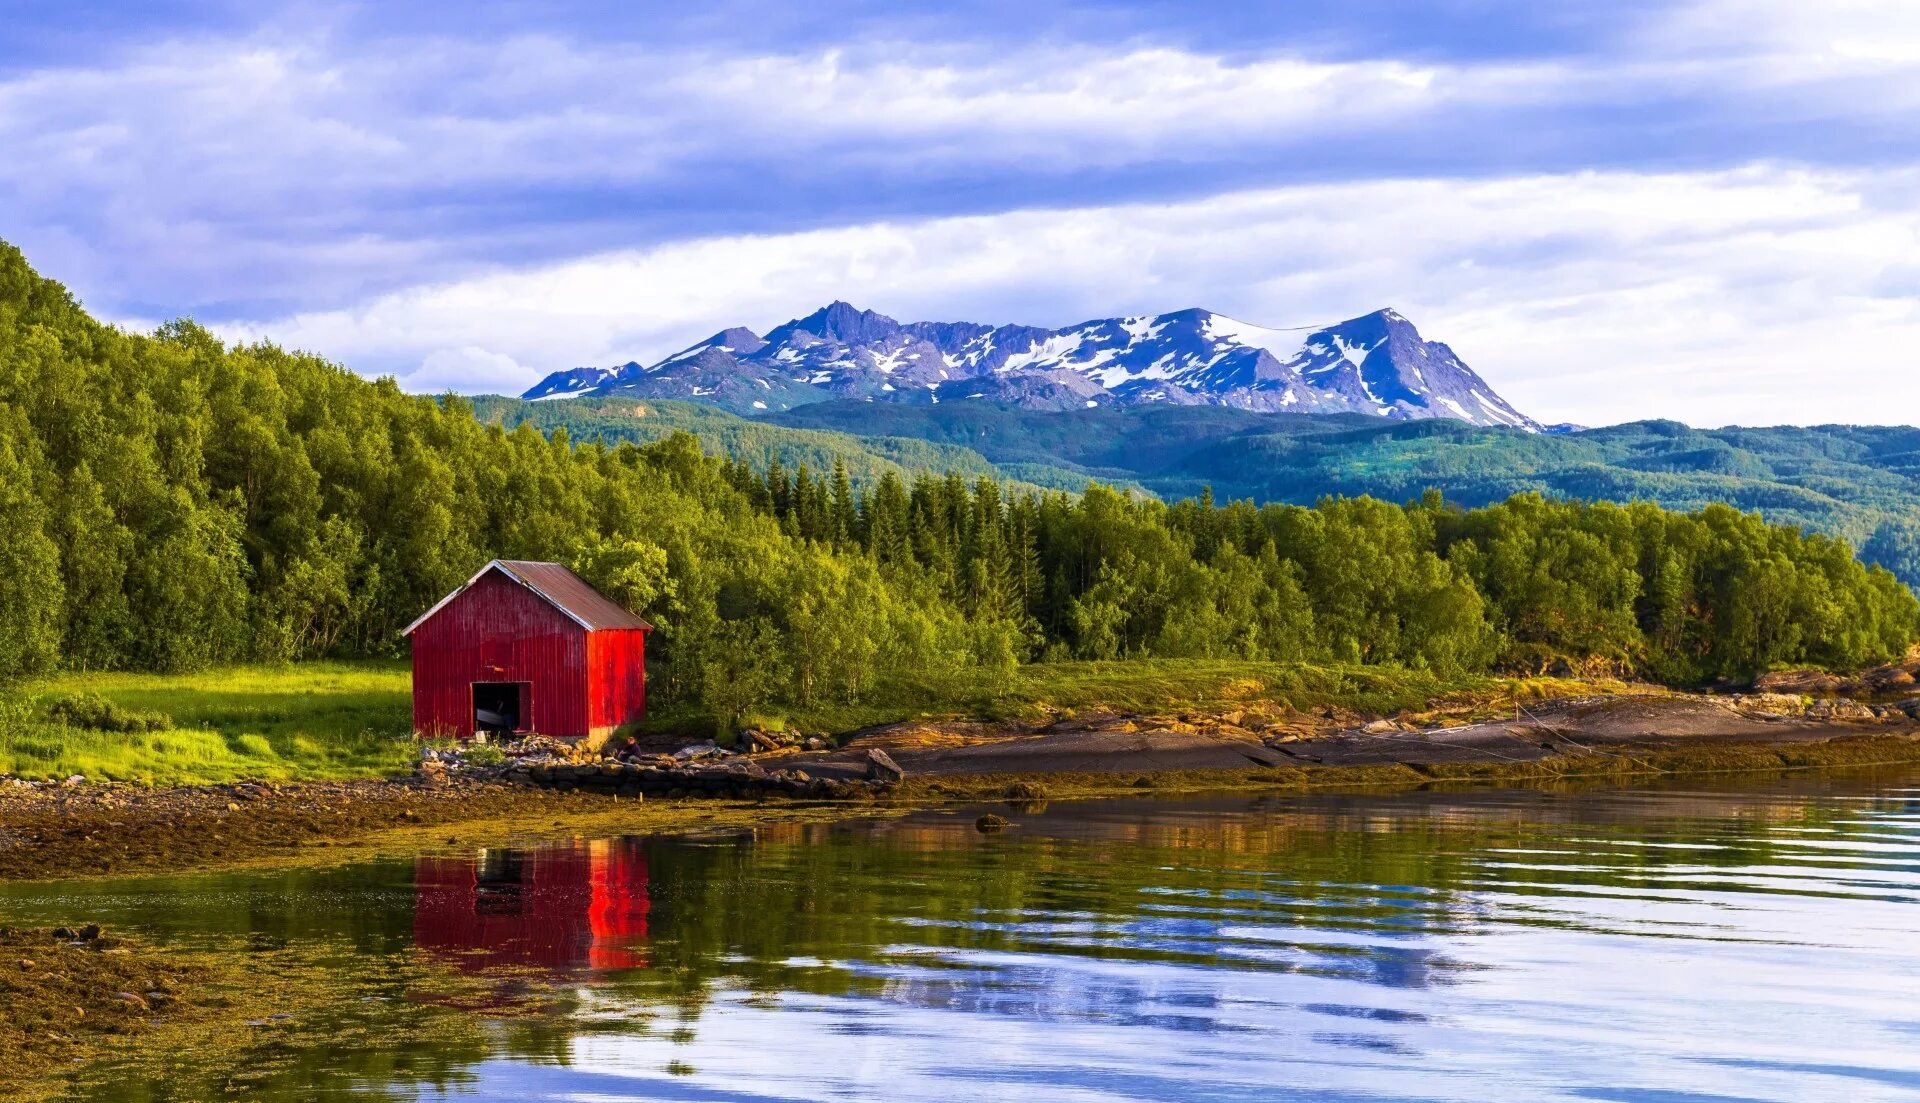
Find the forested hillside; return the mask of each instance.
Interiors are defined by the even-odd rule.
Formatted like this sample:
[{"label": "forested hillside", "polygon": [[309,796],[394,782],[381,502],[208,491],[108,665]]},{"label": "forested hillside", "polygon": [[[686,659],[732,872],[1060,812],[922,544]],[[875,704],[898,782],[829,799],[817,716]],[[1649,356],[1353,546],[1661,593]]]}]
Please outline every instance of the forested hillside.
[{"label": "forested hillside", "polygon": [[[823,403],[749,420],[692,403],[597,399],[534,403],[484,398],[487,416],[510,426],[528,418],[541,428],[568,427],[577,438],[655,440],[680,427],[740,442],[739,454],[823,467],[844,456],[859,483],[892,461],[907,472],[987,469],[1000,478],[1075,491],[1089,478],[1142,489],[1172,501],[1211,488],[1217,497],[1311,504],[1326,495],[1369,495],[1402,502],[1432,488],[1464,506],[1488,505],[1519,493],[1618,501],[1644,500],[1687,511],[1718,502],[1841,538],[1915,587],[1920,587],[1920,429],[1892,426],[1824,426],[1698,430],[1673,422],[1642,422],[1565,434],[1532,434],[1438,419],[1408,423],[1357,415],[1277,415],[1211,407],[1151,407],[1125,410],[1027,411],[981,401],[920,407],[846,402]],[[935,455],[915,450],[921,443],[948,449]]]},{"label": "forested hillside", "polygon": [[857,489],[847,471],[793,471],[708,456],[684,433],[645,446],[586,444],[483,422],[465,400],[415,398],[316,358],[264,345],[228,348],[189,322],[141,337],[100,325],[9,248],[0,249],[0,566],[0,674],[67,668],[180,670],[234,660],[398,653],[397,629],[493,556],[566,560],[658,624],[659,693],[702,700],[723,719],[775,699],[857,698],[884,669],[1010,665],[1042,656],[1196,656],[1355,661],[1458,671],[1566,660],[1690,681],[1786,663],[1848,667],[1902,653],[1920,630],[1920,603],[1888,573],[1859,566],[1845,544],[1716,506],[1687,516],[1652,507],[1552,503],[1531,497],[1466,512],[1431,497],[1406,507],[1363,497],[1309,507],[1139,500],[1097,485],[1080,494],[1010,492],[983,476],[901,478],[888,469]]},{"label": "forested hillside", "polygon": [[863,431],[964,445],[999,465],[1046,463],[1084,474],[1132,479],[1165,498],[1190,497],[1210,485],[1217,496],[1309,504],[1326,494],[1367,494],[1401,502],[1431,488],[1466,506],[1489,504],[1523,492],[1587,499],[1653,501],[1672,509],[1694,509],[1717,502],[1841,537],[1920,587],[1920,557],[1905,551],[1920,541],[1920,429],[1903,426],[1841,426],[1699,429],[1668,421],[1641,422],[1563,434],[1533,434],[1439,419],[1401,424],[1357,415],[1271,415],[1207,408],[1042,413],[975,404],[933,408],[873,407],[836,403],[811,406],[770,419],[785,426]]},{"label": "forested hillside", "polygon": [[[528,401],[489,395],[471,398],[478,419],[510,429],[527,423],[547,434],[562,429],[574,440],[609,443],[652,443],[682,432],[697,435],[708,454],[743,460],[763,470],[776,461],[791,470],[803,465],[822,472],[841,462],[856,487],[868,487],[888,472],[906,480],[927,473],[992,477],[1013,490],[1055,489],[1079,492],[1089,476],[1069,466],[997,464],[962,444],[889,436],[860,435],[846,431],[778,426],[760,418],[745,418],[699,402],[592,397],[557,401]],[[1144,489],[1130,479],[1107,480],[1134,490]]]}]

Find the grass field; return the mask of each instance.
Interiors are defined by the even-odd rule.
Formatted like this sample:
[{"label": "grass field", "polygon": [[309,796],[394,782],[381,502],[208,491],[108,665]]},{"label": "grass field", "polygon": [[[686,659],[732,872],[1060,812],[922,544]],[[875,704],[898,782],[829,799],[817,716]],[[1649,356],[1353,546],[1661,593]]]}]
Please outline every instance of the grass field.
[{"label": "grass field", "polygon": [[[281,667],[239,667],[185,675],[127,674],[65,674],[21,683],[0,691],[0,773],[32,778],[72,776],[157,783],[219,782],[243,778],[271,779],[360,777],[412,769],[409,672],[400,662],[317,662]],[[48,713],[55,703],[71,698],[97,698],[129,713],[163,717],[171,726],[153,731],[108,731],[61,722]]]}]

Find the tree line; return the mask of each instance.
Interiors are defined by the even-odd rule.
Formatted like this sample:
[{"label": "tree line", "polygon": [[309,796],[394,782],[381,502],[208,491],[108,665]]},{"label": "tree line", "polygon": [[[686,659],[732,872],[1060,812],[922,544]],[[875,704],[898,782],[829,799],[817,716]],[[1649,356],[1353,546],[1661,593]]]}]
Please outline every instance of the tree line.
[{"label": "tree line", "polygon": [[425,399],[270,343],[229,348],[189,321],[138,336],[92,321],[59,285],[35,276],[17,251],[0,246],[0,618],[0,676],[62,668],[179,671],[236,661],[403,654],[398,630],[491,557],[563,560],[657,624],[654,692],[734,717],[769,700],[858,699],[888,669],[1007,665],[1043,659],[1199,656],[1394,664],[1448,671],[1574,663],[1687,683],[1793,663],[1845,668],[1900,655],[1920,632],[1920,605],[1890,574],[1861,566],[1843,544],[1719,506],[1683,515],[1651,506],[1517,499],[1463,511],[1430,496],[1404,506],[1361,497],[1304,507],[1195,499],[1169,504],[1090,484],[1082,494],[1006,490],[985,479],[886,476],[854,486],[843,469],[815,474],[706,456],[692,436],[611,447],[483,423],[464,398]]},{"label": "tree line", "polygon": [[977,625],[1002,624],[1017,658],[1201,657],[1387,663],[1439,670],[1583,668],[1689,684],[1789,665],[1852,668],[1902,655],[1915,637],[1920,608],[1911,592],[1883,568],[1862,566],[1846,543],[1716,504],[1685,514],[1646,503],[1582,502],[1522,494],[1492,506],[1461,510],[1431,491],[1403,507],[1367,497],[1326,499],[1313,506],[1212,501],[1211,493],[1168,505],[1092,484],[1081,494],[1003,494],[991,480],[922,476],[908,486],[891,474],[857,494],[839,468],[827,477],[723,461],[730,482],[791,537],[865,555],[887,575],[931,585]]}]

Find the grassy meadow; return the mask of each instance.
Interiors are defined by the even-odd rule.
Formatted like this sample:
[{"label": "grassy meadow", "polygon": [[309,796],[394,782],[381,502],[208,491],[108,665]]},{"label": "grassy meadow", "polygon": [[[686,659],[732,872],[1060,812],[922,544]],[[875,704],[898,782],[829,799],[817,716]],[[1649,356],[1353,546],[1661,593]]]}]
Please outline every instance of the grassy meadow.
[{"label": "grassy meadow", "polygon": [[[18,682],[0,691],[0,774],[31,778],[84,775],[89,778],[166,784],[258,779],[322,779],[373,776],[412,768],[410,674],[402,661],[308,662],[277,667],[233,667],[192,674],[72,673]],[[105,716],[72,716],[72,702],[84,702]],[[150,730],[111,730],[98,724],[140,728],[152,723]]]}]

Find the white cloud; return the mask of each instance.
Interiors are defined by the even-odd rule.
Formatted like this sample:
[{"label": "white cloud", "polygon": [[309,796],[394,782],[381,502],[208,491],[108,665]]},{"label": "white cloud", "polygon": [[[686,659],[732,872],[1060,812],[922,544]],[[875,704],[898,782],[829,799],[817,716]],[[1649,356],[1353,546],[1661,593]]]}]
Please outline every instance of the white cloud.
[{"label": "white cloud", "polygon": [[[1276,127],[1300,136],[1427,111],[1448,100],[1480,95],[1491,86],[1523,77],[1516,71],[1416,66],[1396,61],[1324,62],[1289,56],[1237,62],[1175,49],[1143,49],[1121,54],[1086,50],[1031,50],[987,63],[959,64],[909,55],[896,60],[857,59],[835,52],[816,57],[770,57],[695,67],[674,79],[669,89],[678,102],[705,101],[762,140],[791,147],[856,135],[863,140],[938,139],[930,148],[915,147],[917,156],[965,158],[1037,157],[1082,165],[1114,164],[1167,155],[1169,139],[1202,151],[1232,142],[1274,137]],[[1523,74],[1534,95],[1548,95],[1552,73],[1539,69]]]},{"label": "white cloud", "polygon": [[1428,119],[1448,106],[1560,97],[1567,86],[1553,69],[1487,69],[1282,57],[1231,59],[1186,50],[1144,48],[1122,53],[1039,45],[993,56],[927,43],[748,58],[689,53],[638,55],[632,47],[540,38],[379,42],[344,51],[326,39],[166,42],[95,67],[27,71],[0,78],[0,204],[9,235],[36,255],[62,249],[64,226],[84,226],[88,247],[63,258],[86,298],[186,311],[220,301],[348,302],[363,288],[469,272],[489,259],[576,252],[582,239],[639,243],[675,233],[673,212],[701,208],[717,167],[735,175],[722,210],[750,203],[757,219],[807,224],[810,205],[836,206],[883,181],[903,195],[950,178],[1038,179],[1165,162],[1198,165],[1290,144],[1343,140]]},{"label": "white cloud", "polygon": [[1761,79],[1762,63],[1807,62],[1768,70],[1769,78],[1856,88],[1862,75],[1903,76],[1857,62],[1873,57],[1908,70],[1920,57],[1920,8],[1901,0],[1699,0],[1650,23],[1620,56],[1522,63],[1328,59],[1299,54],[1241,57],[1168,47],[1104,48],[1040,43],[996,52],[944,43],[878,42],[819,52],[738,57],[525,35],[500,41],[445,38],[360,42],[347,49],[327,37],[163,42],[99,67],[27,71],[0,81],[0,142],[18,155],[0,163],[0,180],[26,198],[52,199],[76,184],[124,183],[137,171],[145,194],[119,189],[121,202],[150,210],[176,204],[175,213],[276,207],[290,199],[410,186],[652,180],[716,157],[766,159],[810,153],[911,163],[1124,165],[1324,136],[1352,138],[1372,128],[1411,128],[1446,112],[1568,104],[1615,106],[1670,91]]},{"label": "white cloud", "polygon": [[[25,71],[0,79],[0,211],[25,245],[56,247],[58,228],[83,222],[99,256],[75,258],[74,269],[140,304],[275,299],[311,304],[348,301],[360,286],[392,286],[395,271],[422,281],[468,271],[482,258],[539,255],[553,237],[601,219],[620,243],[660,240],[676,208],[697,208],[717,166],[768,182],[762,195],[728,194],[766,220],[808,224],[810,202],[835,206],[883,183],[899,195],[962,178],[976,196],[987,182],[1097,175],[1126,194],[1125,171],[1151,165],[1164,175],[1268,156],[1287,173],[1389,174],[1400,170],[1396,149],[1454,150],[1467,172],[1490,142],[1585,156],[1584,119],[1679,98],[1695,106],[1744,91],[1774,97],[1746,119],[1889,115],[1913,104],[1912,66],[1833,62],[1833,51],[1792,54],[1793,6],[1756,0],[1705,0],[1664,23],[1661,39],[1619,56],[1516,64],[1228,55],[1147,45],[1120,50],[1038,43],[998,52],[943,43],[863,43],[838,51],[743,57],[641,52],[631,45],[524,36],[497,41],[434,38],[343,44],[327,37],[163,42],[96,66]],[[1868,43],[1898,53],[1909,39],[1890,31]],[[1595,142],[1618,142],[1603,125]]]},{"label": "white cloud", "polygon": [[515,393],[526,388],[526,381],[532,373],[509,356],[470,345],[461,347],[435,349],[425,354],[417,368],[398,377],[398,382],[407,390],[423,393],[440,393],[450,390],[463,393]]},{"label": "white cloud", "polygon": [[363,370],[405,371],[440,349],[471,347],[528,366],[519,386],[554,368],[654,359],[730,324],[764,329],[839,296],[901,317],[1062,324],[1096,316],[1203,305],[1264,325],[1314,325],[1391,304],[1452,346],[1516,404],[1541,418],[1596,423],[1665,415],[1698,423],[1910,420],[1920,383],[1898,351],[1920,343],[1920,312],[1887,276],[1909,271],[1920,242],[1920,197],[1907,175],[1820,174],[1758,165],[1728,173],[1534,176],[1479,181],[1412,180],[1245,191],[1177,204],[1131,205],[861,225],[791,234],[710,238],[414,288],[352,308],[221,328],[327,353]]},{"label": "white cloud", "polygon": [[1821,0],[1816,4],[1798,0],[1693,0],[1652,21],[1639,37],[1643,48],[1651,52],[1816,58],[1889,56],[1912,61],[1920,57],[1911,47],[1920,43],[1920,9],[1908,0]]},{"label": "white cloud", "polygon": [[[1159,143],[1172,137],[1202,147],[1284,131],[1311,135],[1476,96],[1553,96],[1555,70],[1416,66],[1394,60],[1325,62],[1289,56],[1238,61],[1171,48],[1121,52],[1038,46],[989,58],[912,45],[742,58],[687,54],[635,57],[629,49],[525,37],[504,42],[403,43],[337,56],[311,44],[166,44],[124,66],[31,72],[0,83],[0,135],[34,150],[39,163],[0,169],[21,188],[57,189],[61,176],[123,171],[131,162],[175,174],[192,168],[195,194],[229,200],[261,195],[260,185],[295,190],[341,184],[372,188],[422,180],[638,179],[690,158],[788,151],[933,137],[914,156],[978,158],[1044,153],[1095,163],[1123,163],[1164,152]],[[206,195],[206,176],[253,186],[241,195]]]}]

